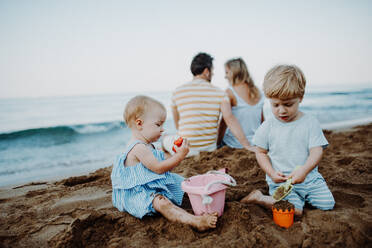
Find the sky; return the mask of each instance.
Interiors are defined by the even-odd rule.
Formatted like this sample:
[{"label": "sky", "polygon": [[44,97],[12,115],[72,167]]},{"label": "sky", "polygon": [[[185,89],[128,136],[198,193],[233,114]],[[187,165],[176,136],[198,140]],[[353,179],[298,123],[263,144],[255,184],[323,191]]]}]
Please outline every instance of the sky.
[{"label": "sky", "polygon": [[211,83],[225,89],[228,83],[224,77],[224,64],[229,58],[240,57],[244,59],[257,86],[261,87],[265,73],[273,66],[281,63],[295,64],[303,70],[309,86],[334,87],[341,85],[353,86],[360,84],[372,85],[372,1],[344,1],[340,0],[318,1],[289,0],[277,1],[237,1],[193,1],[151,1],[41,0],[0,0],[0,98],[56,96],[83,95],[136,92],[170,91],[192,78],[190,67],[191,59],[199,52],[207,52],[214,57],[214,76]]}]

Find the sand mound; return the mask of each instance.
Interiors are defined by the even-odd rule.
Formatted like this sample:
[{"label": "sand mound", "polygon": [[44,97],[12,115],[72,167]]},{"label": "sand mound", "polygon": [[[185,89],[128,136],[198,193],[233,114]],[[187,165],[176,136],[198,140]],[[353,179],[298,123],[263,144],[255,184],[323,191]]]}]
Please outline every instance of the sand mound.
[{"label": "sand mound", "polygon": [[[238,186],[227,189],[225,212],[218,222],[217,229],[200,233],[188,226],[169,222],[161,216],[149,217],[139,220],[126,213],[118,212],[111,204],[111,186],[110,177],[111,167],[99,170],[87,176],[73,177],[54,183],[35,183],[12,189],[0,189],[0,247],[176,247],[340,247],[372,247],[372,134],[372,124],[342,132],[325,132],[330,144],[319,166],[320,171],[328,183],[336,199],[335,209],[331,211],[322,211],[306,205],[303,218],[296,218],[293,226],[287,230],[274,225],[271,212],[257,205],[239,203],[240,199],[257,188],[267,194],[268,190],[264,178],[264,174],[258,166],[253,153],[242,150],[225,147],[214,152],[206,152],[195,157],[187,158],[174,171],[186,177],[200,174],[213,169],[228,168],[229,174],[236,179]],[[189,201],[186,197],[182,207],[192,212]]]}]

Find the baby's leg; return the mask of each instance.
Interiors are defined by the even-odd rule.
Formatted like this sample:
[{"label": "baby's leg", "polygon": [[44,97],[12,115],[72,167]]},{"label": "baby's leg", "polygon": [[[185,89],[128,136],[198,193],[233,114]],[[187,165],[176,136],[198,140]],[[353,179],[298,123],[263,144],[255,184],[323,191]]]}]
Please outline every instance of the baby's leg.
[{"label": "baby's leg", "polygon": [[207,214],[200,216],[196,216],[189,213],[183,209],[173,204],[170,200],[165,197],[161,195],[157,195],[153,201],[153,206],[156,211],[160,213],[166,218],[171,221],[178,222],[191,225],[200,231],[204,231],[208,229],[216,227],[217,219],[217,212],[211,214]]}]

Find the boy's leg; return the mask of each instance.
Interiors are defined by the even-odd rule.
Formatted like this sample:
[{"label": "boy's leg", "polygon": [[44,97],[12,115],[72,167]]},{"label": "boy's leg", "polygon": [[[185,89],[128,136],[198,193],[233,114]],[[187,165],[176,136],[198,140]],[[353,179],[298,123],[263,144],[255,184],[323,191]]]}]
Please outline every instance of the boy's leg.
[{"label": "boy's leg", "polygon": [[302,216],[303,212],[304,200],[299,194],[298,195],[294,189],[293,189],[291,193],[284,198],[283,200],[286,200],[294,205],[295,209],[295,215],[300,216]]},{"label": "boy's leg", "polygon": [[245,203],[253,203],[258,204],[265,207],[270,209],[275,202],[275,200],[269,195],[270,196],[263,195],[261,191],[257,190],[253,190],[252,192],[243,198],[240,202]]},{"label": "boy's leg", "polygon": [[[305,200],[298,191],[297,193],[297,188],[299,184],[294,184],[292,191],[282,200],[286,200],[294,205],[295,209],[295,215],[298,216],[302,216],[303,211],[303,207],[305,203]],[[269,184],[269,194],[272,195],[275,191],[281,184]]]},{"label": "boy's leg", "polygon": [[[241,202],[246,203],[255,203],[270,209],[276,201],[271,196],[275,190],[278,186],[279,185],[269,185],[269,191],[271,195],[263,195],[261,191],[257,190],[252,191],[250,194],[242,199]],[[302,215],[303,211],[304,201],[301,196],[300,196],[293,190],[289,195],[284,198],[284,200],[287,200],[295,206],[295,215],[300,216]]]},{"label": "boy's leg", "polygon": [[165,197],[161,195],[156,195],[153,201],[153,207],[156,211],[160,213],[166,218],[171,221],[178,222],[191,225],[201,231],[216,227],[218,213],[216,212],[212,214],[207,214],[200,216],[196,216],[189,213],[183,209],[173,204],[170,200]]},{"label": "boy's leg", "polygon": [[330,210],[334,208],[335,202],[334,198],[326,183],[324,179],[321,176],[308,183],[307,188],[307,193],[306,200],[313,206],[322,210]]}]

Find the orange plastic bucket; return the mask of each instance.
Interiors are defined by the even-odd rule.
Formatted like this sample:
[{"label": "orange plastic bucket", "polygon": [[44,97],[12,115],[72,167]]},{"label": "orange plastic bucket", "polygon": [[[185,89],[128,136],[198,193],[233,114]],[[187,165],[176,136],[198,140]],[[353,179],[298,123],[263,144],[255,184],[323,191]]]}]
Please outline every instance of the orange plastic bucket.
[{"label": "orange plastic bucket", "polygon": [[273,219],[275,223],[279,226],[286,228],[288,228],[293,225],[294,217],[294,209],[289,210],[291,211],[286,210],[284,211],[281,209],[279,209],[279,210],[273,207],[272,206],[273,215]]}]

